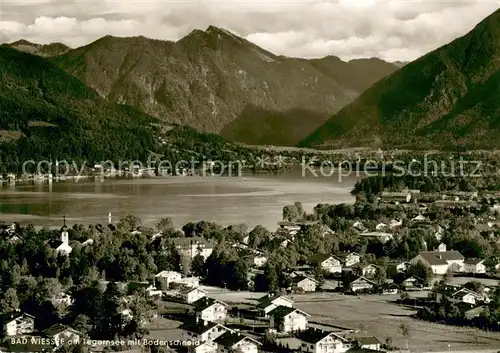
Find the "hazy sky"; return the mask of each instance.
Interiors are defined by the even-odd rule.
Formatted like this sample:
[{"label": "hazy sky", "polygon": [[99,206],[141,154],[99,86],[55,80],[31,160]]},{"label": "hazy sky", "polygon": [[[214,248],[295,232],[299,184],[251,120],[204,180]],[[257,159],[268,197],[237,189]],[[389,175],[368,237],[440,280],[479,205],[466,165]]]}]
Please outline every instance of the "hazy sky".
[{"label": "hazy sky", "polygon": [[466,33],[485,17],[500,7],[500,1],[471,0],[425,1],[393,0],[382,1],[370,0],[258,0],[223,0],[219,1],[191,0],[159,0],[155,1],[103,0],[81,1],[55,0],[26,0],[12,1],[0,0],[0,42],[13,41],[23,38],[37,43],[62,42],[73,47],[84,45],[105,35],[126,36],[142,35],[156,39],[177,40],[195,28],[205,29],[209,24],[225,28],[277,54],[302,57],[318,57],[335,54],[345,60],[353,58],[374,56],[391,61],[406,61],[414,59]]}]

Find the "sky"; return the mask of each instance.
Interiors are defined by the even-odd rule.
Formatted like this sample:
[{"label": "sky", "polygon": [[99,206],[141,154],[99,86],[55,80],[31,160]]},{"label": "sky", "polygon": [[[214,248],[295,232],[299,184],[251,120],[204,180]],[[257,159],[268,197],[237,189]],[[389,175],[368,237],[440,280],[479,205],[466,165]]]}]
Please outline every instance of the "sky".
[{"label": "sky", "polygon": [[224,28],[268,50],[281,55],[309,58],[333,55],[346,60],[365,57],[377,57],[389,61],[410,61],[468,32],[479,22],[500,7],[500,0],[446,0],[442,1],[414,0],[223,0],[216,1],[198,0],[158,0],[154,1],[108,0],[79,1],[75,0],[0,0],[0,43],[24,39],[37,43],[61,42],[74,48],[87,44],[105,35],[125,37],[142,35],[151,38],[176,41],[194,29],[205,29],[210,25]]}]

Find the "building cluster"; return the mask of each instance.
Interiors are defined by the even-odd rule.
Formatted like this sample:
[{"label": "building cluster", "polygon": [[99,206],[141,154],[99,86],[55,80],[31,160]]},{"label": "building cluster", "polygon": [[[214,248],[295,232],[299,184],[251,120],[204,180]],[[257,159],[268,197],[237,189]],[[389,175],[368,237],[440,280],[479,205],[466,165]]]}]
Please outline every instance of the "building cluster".
[{"label": "building cluster", "polygon": [[[245,318],[253,323],[244,325],[238,322],[238,328],[234,328],[234,317],[230,314],[236,310],[222,301],[204,296],[192,304],[193,308],[192,312],[181,326],[183,340],[196,340],[200,343],[192,349],[197,353],[217,353],[238,351],[244,353],[255,353],[263,350],[265,345],[282,345],[299,352],[324,353],[367,352],[381,350],[382,344],[377,338],[364,336],[360,337],[352,330],[326,330],[308,322],[310,315],[294,306],[294,302],[291,298],[281,295],[268,294],[258,299],[257,304],[248,310]],[[264,328],[264,336],[262,331],[255,328]]]},{"label": "building cluster", "polygon": [[75,345],[84,340],[86,335],[68,326],[57,324],[50,327],[42,331],[35,330],[35,317],[21,311],[15,311],[0,316],[0,321],[1,333],[4,338],[5,345],[0,346],[0,352],[51,352],[64,345]]}]

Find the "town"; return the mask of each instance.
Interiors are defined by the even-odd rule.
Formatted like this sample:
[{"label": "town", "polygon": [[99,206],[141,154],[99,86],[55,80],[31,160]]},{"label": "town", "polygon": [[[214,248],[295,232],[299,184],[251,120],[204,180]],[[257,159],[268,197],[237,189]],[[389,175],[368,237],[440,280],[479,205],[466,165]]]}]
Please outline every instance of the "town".
[{"label": "town", "polygon": [[[283,219],[274,232],[258,226],[249,231],[244,224],[225,227],[206,221],[185,224],[180,230],[174,228],[170,219],[161,219],[154,229],[142,226],[140,219],[131,215],[114,222],[110,213],[105,224],[68,226],[63,215],[60,230],[40,229],[15,223],[2,225],[0,245],[0,306],[3,341],[0,352],[77,352],[127,351],[219,353],[233,351],[246,353],[273,352],[351,353],[380,351],[411,352],[445,351],[469,348],[475,351],[500,348],[500,293],[498,282],[500,275],[500,193],[451,179],[426,181],[416,178],[370,177],[358,182],[354,190],[357,200],[355,204],[317,205],[309,215],[299,202],[283,207]],[[415,188],[419,183],[426,192]]]}]

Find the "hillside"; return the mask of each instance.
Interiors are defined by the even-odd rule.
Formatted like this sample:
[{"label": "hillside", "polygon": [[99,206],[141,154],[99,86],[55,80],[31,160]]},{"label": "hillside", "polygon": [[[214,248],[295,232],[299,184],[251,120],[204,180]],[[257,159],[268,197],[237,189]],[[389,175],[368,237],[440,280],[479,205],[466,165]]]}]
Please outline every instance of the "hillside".
[{"label": "hillside", "polygon": [[156,119],[127,106],[108,103],[81,82],[42,57],[30,55],[2,46],[0,50],[0,124],[0,156],[2,172],[16,168],[20,170],[23,162],[29,160],[36,161],[62,159],[92,162],[107,160],[125,160],[146,158],[149,150],[155,147],[155,130],[151,125]]},{"label": "hillside", "polygon": [[25,40],[21,40],[7,44],[3,45],[10,47],[19,51],[27,53],[44,57],[49,57],[61,55],[69,51],[71,48],[61,43],[57,43],[45,44],[47,45],[33,43]]},{"label": "hillside", "polygon": [[[295,144],[314,128],[320,126],[329,116],[354,99],[366,88],[381,78],[397,69],[396,66],[377,59],[370,59],[346,63],[335,57],[313,60],[290,58],[275,55],[223,29],[211,26],[206,31],[196,30],[176,42],[154,40],[142,37],[126,38],[104,37],[86,46],[72,50],[51,60],[68,72],[73,74],[110,101],[134,106],[166,122],[189,125],[201,131],[217,133],[223,131],[225,126],[237,120],[225,131],[224,135],[241,141],[241,134],[227,131],[239,131],[248,125],[248,121],[255,120],[255,126],[262,126],[269,116],[279,117],[277,124],[287,130],[290,121],[297,122],[295,113],[290,117],[287,112],[299,109],[312,112],[307,116],[308,131],[290,141]],[[255,140],[274,141],[273,136],[262,138],[260,128],[255,128]],[[269,136],[269,131],[262,131],[263,135]]]},{"label": "hillside", "polygon": [[332,147],[345,146],[374,146],[428,148],[483,148],[490,149],[500,147],[500,9],[477,25],[471,32],[403,67],[398,71],[380,81],[366,91],[352,103],[341,110],[303,141],[300,146]]}]

